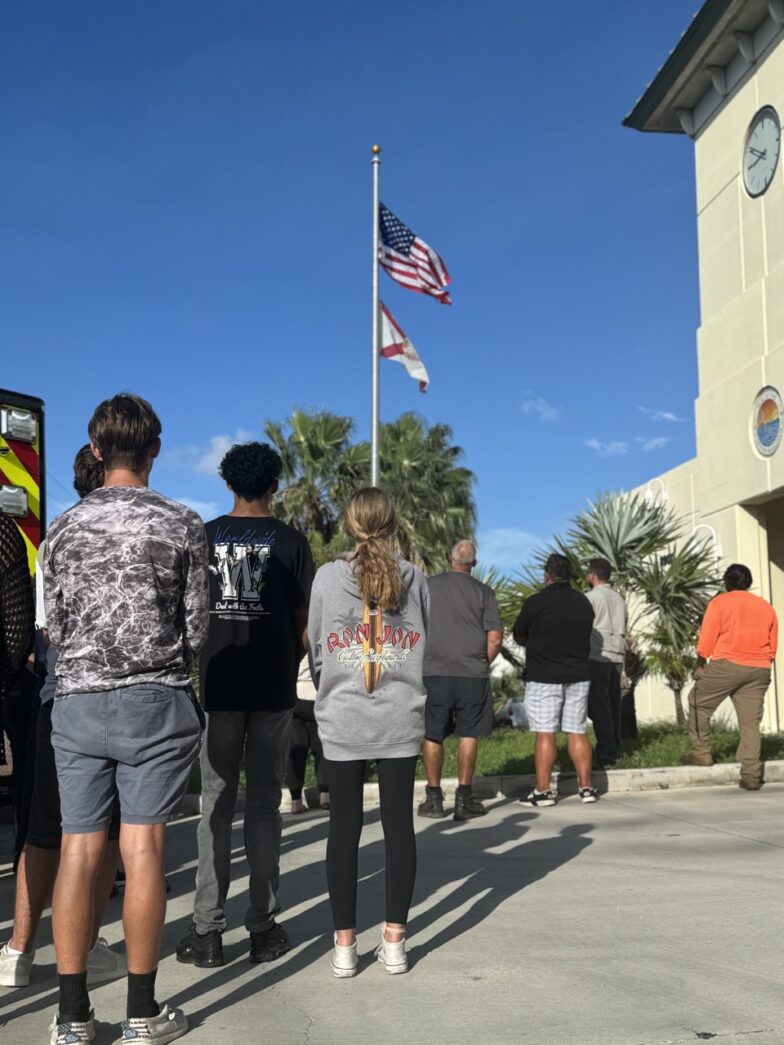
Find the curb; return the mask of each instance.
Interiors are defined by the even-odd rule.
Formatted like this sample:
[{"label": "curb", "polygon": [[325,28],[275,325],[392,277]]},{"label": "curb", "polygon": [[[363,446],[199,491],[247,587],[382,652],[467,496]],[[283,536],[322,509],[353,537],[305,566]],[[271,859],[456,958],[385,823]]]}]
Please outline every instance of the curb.
[{"label": "curb", "polygon": [[[594,771],[593,782],[601,793],[623,793],[701,787],[739,785],[740,763],[722,763],[707,767],[682,766]],[[493,799],[497,797],[518,798],[528,793],[535,783],[534,774],[477,777],[474,782],[473,791],[480,799]],[[554,789],[561,795],[577,794],[577,781],[573,771],[553,775]],[[764,762],[763,776],[766,783],[784,782],[784,760]],[[201,811],[201,795],[188,793],[183,800],[182,815],[187,816],[199,815]],[[364,806],[373,807],[379,805],[379,788],[377,783],[366,783],[364,787]],[[458,783],[456,778],[442,780],[442,789],[447,800],[453,799]],[[318,809],[318,790],[314,788],[304,791],[309,809]],[[413,799],[419,803],[425,796],[425,781],[416,780]],[[240,792],[237,797],[236,814],[244,813],[245,795]]]}]

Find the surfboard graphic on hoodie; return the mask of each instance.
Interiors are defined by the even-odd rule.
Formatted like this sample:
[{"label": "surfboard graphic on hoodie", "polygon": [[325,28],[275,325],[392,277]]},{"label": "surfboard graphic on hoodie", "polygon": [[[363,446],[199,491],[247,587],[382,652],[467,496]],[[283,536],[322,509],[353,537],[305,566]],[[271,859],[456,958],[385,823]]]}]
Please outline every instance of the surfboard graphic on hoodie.
[{"label": "surfboard graphic on hoodie", "polygon": [[377,606],[372,606],[366,603],[364,607],[363,622],[364,626],[363,639],[363,672],[366,691],[371,694],[375,691],[380,679],[382,667],[381,663],[377,656],[381,650],[383,639],[383,620],[381,608]]}]

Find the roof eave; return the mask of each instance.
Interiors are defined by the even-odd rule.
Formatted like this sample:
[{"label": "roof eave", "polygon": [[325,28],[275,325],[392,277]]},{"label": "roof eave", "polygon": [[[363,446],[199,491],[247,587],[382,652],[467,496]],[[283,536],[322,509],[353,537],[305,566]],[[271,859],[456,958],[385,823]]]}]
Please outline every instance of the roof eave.
[{"label": "roof eave", "polygon": [[735,0],[707,0],[699,10],[662,67],[629,114],[622,121],[623,126],[643,131],[665,133],[685,133],[679,122],[652,119],[663,108],[668,96],[695,57],[732,5]]}]

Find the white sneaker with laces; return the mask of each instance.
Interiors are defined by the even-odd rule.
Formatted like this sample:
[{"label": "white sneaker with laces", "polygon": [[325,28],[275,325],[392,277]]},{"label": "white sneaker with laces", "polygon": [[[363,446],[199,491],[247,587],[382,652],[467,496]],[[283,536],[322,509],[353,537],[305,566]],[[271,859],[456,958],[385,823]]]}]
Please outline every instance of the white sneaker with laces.
[{"label": "white sneaker with laces", "polygon": [[87,1020],[61,1024],[59,1012],[55,1012],[53,1021],[49,1028],[50,1034],[49,1041],[51,1045],[81,1045],[92,1042],[95,1037],[95,1020],[94,1011],[91,1010]]},{"label": "white sneaker with laces", "polygon": [[331,970],[334,976],[341,978],[353,977],[357,974],[358,966],[357,945],[356,941],[352,944],[348,946],[342,946],[337,944],[337,936],[335,933],[334,940],[334,949],[330,964]]},{"label": "white sneaker with laces", "polygon": [[106,939],[99,936],[94,946],[87,954],[87,985],[94,985],[127,975],[127,962],[123,955],[119,954],[111,949]]},{"label": "white sneaker with laces", "polygon": [[0,950],[0,986],[7,987],[24,987],[29,985],[33,961],[35,952],[28,952],[10,953],[8,943],[5,943]]},{"label": "white sneaker with laces", "polygon": [[122,1021],[121,1028],[122,1034],[116,1045],[125,1045],[129,1042],[153,1043],[160,1045],[173,1041],[186,1033],[188,1029],[188,1021],[182,1010],[164,1005],[158,1016],[143,1018],[130,1018]]},{"label": "white sneaker with laces", "polygon": [[389,974],[402,974],[408,972],[408,960],[405,947],[405,935],[401,940],[393,942],[385,939],[386,923],[382,927],[381,942],[375,952],[378,961],[382,963]]}]

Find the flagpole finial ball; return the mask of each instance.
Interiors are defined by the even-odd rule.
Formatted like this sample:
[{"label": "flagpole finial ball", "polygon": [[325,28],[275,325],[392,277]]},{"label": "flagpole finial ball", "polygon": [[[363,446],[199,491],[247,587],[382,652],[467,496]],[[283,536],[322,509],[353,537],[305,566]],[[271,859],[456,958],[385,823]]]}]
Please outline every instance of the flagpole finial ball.
[{"label": "flagpole finial ball", "polygon": [[372,151],[373,155],[377,155],[381,153],[381,148],[379,144],[374,144],[372,147]]}]

